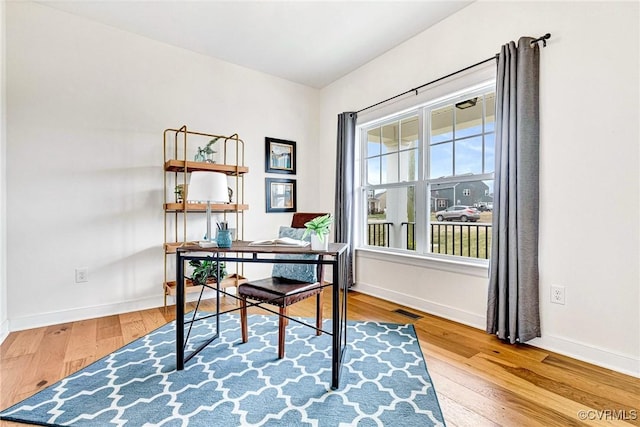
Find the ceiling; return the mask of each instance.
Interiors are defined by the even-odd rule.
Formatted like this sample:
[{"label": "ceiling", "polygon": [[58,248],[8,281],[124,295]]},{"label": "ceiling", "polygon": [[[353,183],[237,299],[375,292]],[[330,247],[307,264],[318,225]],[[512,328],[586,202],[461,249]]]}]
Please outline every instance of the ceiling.
[{"label": "ceiling", "polygon": [[159,41],[316,88],[322,88],[470,4],[472,1],[445,0],[347,1],[220,1],[216,0],[184,1],[167,1],[77,0],[69,1],[43,0],[38,3]]}]

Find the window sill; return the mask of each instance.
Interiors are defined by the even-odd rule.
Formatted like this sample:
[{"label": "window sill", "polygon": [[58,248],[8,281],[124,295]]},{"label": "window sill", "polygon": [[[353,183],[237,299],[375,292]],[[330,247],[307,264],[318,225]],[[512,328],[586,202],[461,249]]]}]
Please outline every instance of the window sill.
[{"label": "window sill", "polygon": [[424,255],[411,254],[404,252],[395,252],[388,250],[379,250],[367,247],[361,247],[355,249],[357,257],[379,261],[408,265],[417,267],[440,270],[455,273],[478,277],[488,278],[489,260],[454,260]]}]

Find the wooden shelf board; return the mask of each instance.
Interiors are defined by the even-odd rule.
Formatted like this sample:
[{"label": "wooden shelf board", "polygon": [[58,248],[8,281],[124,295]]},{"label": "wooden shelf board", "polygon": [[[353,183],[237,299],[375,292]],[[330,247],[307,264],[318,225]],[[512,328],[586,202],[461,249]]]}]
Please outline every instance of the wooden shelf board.
[{"label": "wooden shelf board", "polygon": [[[187,172],[196,171],[212,171],[221,172],[230,175],[240,175],[250,172],[247,166],[240,166],[223,164],[191,161],[186,161],[186,166]],[[174,172],[185,172],[185,161],[172,159],[165,162],[165,171]]]},{"label": "wooden shelf board", "polygon": [[189,242],[175,242],[165,243],[164,247],[165,249],[165,253],[170,254],[176,253],[177,249],[178,248],[185,245],[196,245],[199,243],[195,241],[191,241]]},{"label": "wooden shelf board", "polygon": [[[235,204],[231,203],[229,204],[211,204],[211,208],[212,212],[225,212],[223,211],[231,212],[248,210],[249,208],[248,204]],[[184,203],[165,203],[163,206],[165,211],[171,211],[180,212],[184,211]],[[187,211],[196,212],[206,212],[206,203],[187,203]]]},{"label": "wooden shelf board", "polygon": [[[196,286],[189,280],[186,281],[185,290],[186,294],[198,292],[204,287],[200,285]],[[176,285],[175,281],[171,281],[164,284],[165,290],[166,295],[176,296]]]},{"label": "wooden shelf board", "polygon": [[[224,288],[233,286],[234,287],[244,283],[248,283],[248,279],[240,275],[233,274],[224,278],[221,283],[221,287]],[[204,287],[200,285],[194,285],[190,279],[185,280],[185,288],[186,294],[198,292]],[[169,281],[164,284],[165,291],[167,295],[176,296],[176,281]],[[209,280],[207,284],[213,285],[215,284],[215,280]]]},{"label": "wooden shelf board", "polygon": [[248,283],[248,279],[241,275],[237,274],[234,273],[224,278],[221,283],[223,288],[229,286],[236,286],[241,284]]}]

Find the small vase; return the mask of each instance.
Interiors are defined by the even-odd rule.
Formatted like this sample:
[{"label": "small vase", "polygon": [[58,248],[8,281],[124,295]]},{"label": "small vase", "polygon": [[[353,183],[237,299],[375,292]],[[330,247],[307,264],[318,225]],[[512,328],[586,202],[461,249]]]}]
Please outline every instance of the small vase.
[{"label": "small vase", "polygon": [[229,229],[222,229],[217,231],[217,235],[216,240],[217,246],[221,248],[230,248],[232,245],[231,234]]},{"label": "small vase", "polygon": [[322,242],[316,233],[312,232],[310,235],[311,239],[311,249],[317,251],[327,251],[328,249],[328,236],[324,236]]},{"label": "small vase", "polygon": [[206,159],[200,148],[201,147],[198,147],[199,149],[197,153],[195,154],[194,159],[195,162],[205,162]]}]

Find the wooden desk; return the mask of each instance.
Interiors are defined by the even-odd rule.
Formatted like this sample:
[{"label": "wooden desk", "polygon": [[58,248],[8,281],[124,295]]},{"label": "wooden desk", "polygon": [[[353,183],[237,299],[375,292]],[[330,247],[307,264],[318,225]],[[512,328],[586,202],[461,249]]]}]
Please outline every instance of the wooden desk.
[{"label": "wooden desk", "polygon": [[[242,241],[234,241],[231,248],[202,248],[196,245],[188,245],[177,248],[176,255],[176,370],[184,370],[184,364],[220,335],[219,324],[219,315],[238,310],[236,309],[220,312],[220,294],[237,297],[221,289],[218,282],[215,287],[207,286],[217,291],[216,306],[216,313],[185,321],[185,313],[184,262],[190,260],[212,259],[219,262],[279,263],[327,265],[331,265],[333,270],[333,282],[322,287],[332,287],[332,331],[321,331],[332,336],[332,375],[331,388],[336,390],[339,386],[340,371],[346,345],[347,300],[348,286],[346,274],[347,270],[347,254],[348,245],[343,243],[330,243],[327,251],[312,251],[310,246],[302,248],[279,246],[249,246],[250,242]],[[188,355],[185,354],[186,341],[190,337],[185,337],[185,324],[193,323],[216,315],[216,333]],[[274,259],[275,254],[319,255],[318,259]],[[260,303],[253,303],[269,311],[278,314],[278,312],[265,307]]]}]

